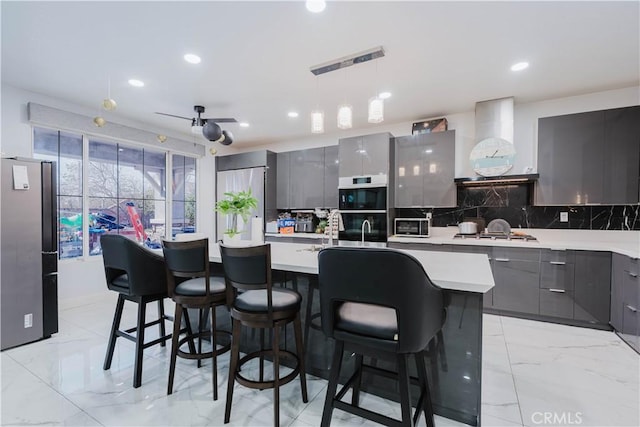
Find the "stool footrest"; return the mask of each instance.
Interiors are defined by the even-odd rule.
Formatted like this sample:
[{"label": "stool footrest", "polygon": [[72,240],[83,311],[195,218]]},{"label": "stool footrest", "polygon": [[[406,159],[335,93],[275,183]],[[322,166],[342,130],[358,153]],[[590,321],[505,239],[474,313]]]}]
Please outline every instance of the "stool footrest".
[{"label": "stool footrest", "polygon": [[[261,381],[251,380],[243,376],[240,372],[243,365],[248,362],[256,358],[267,355],[273,355],[273,350],[269,349],[254,352],[246,355],[239,360],[238,367],[238,371],[235,375],[236,380],[242,385],[251,388],[263,390],[264,389],[274,388],[275,384],[275,380],[267,381]],[[291,352],[284,350],[279,350],[279,359],[287,359],[295,361],[296,365],[290,373],[284,376],[279,378],[278,384],[281,386],[286,384],[295,379],[299,372],[299,359],[297,355]]]},{"label": "stool footrest", "polygon": [[[205,353],[193,353],[184,351],[179,348],[193,339],[198,338],[210,337],[210,331],[202,331],[204,332],[195,333],[191,336],[187,336],[182,338],[178,340],[178,344],[177,355],[182,358],[193,360],[197,360],[209,358],[222,354],[230,350],[231,343],[226,344],[226,345]],[[225,334],[230,335],[230,332],[221,330],[216,330],[215,333],[218,334]]]}]

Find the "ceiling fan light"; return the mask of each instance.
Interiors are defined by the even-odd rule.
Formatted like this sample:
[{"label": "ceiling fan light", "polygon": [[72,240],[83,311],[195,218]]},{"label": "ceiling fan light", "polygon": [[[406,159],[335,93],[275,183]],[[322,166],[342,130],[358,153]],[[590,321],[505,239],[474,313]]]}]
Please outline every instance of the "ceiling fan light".
[{"label": "ceiling fan light", "polygon": [[219,125],[213,122],[209,121],[200,129],[205,138],[210,141],[215,141],[219,140],[222,136],[222,131]]},{"label": "ceiling fan light", "polygon": [[311,132],[315,134],[319,134],[324,133],[324,112],[320,110],[315,110],[311,112]]},{"label": "ceiling fan light", "polygon": [[224,130],[223,129],[222,134],[222,135],[216,142],[226,146],[231,145],[233,141],[233,136],[231,132]]},{"label": "ceiling fan light", "polygon": [[368,123],[381,123],[384,119],[384,100],[376,96],[369,99],[368,108]]},{"label": "ceiling fan light", "polygon": [[343,104],[338,107],[337,118],[337,124],[338,128],[343,129],[348,129],[352,128],[353,124],[353,111],[352,106],[347,104]]},{"label": "ceiling fan light", "polygon": [[103,101],[102,105],[105,110],[110,111],[115,110],[117,106],[117,104],[115,100],[111,98],[105,98]]}]

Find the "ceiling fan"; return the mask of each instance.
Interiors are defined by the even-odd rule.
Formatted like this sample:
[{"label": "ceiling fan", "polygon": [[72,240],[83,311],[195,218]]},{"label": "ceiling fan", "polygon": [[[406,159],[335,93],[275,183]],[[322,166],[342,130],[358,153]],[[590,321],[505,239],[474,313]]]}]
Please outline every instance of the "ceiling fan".
[{"label": "ceiling fan", "polygon": [[235,123],[238,121],[234,118],[202,118],[201,115],[205,110],[204,106],[195,105],[193,110],[197,113],[197,117],[192,118],[165,113],[160,112],[156,112],[156,114],[189,120],[191,120],[191,131],[195,134],[203,134],[209,141],[218,142],[224,145],[230,145],[233,141],[231,133],[225,130],[222,130],[217,123]]}]

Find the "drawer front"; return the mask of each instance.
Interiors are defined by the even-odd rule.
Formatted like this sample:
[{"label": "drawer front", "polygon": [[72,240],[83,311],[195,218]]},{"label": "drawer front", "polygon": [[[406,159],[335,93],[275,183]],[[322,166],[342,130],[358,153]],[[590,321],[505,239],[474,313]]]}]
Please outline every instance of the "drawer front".
[{"label": "drawer front", "polygon": [[541,263],[540,278],[540,288],[550,289],[574,290],[574,264],[570,263],[561,263],[557,261],[547,261]]},{"label": "drawer front", "polygon": [[444,244],[415,243],[387,242],[387,247],[396,249],[407,250],[437,251],[442,252],[452,252],[452,245]]},{"label": "drawer front", "polygon": [[540,249],[515,248],[493,247],[493,258],[497,260],[516,260],[525,261],[540,262]]},{"label": "drawer front", "polygon": [[493,248],[489,246],[464,245],[452,245],[452,251],[456,252],[465,253],[474,253],[487,254],[491,259]]},{"label": "drawer front", "polygon": [[503,310],[525,313],[539,314],[539,262],[513,261],[493,261],[492,265],[495,283],[496,285],[493,289],[493,308]]},{"label": "drawer front", "polygon": [[575,252],[570,250],[556,250],[544,249],[541,253],[541,261],[544,262],[559,263],[563,263],[567,264],[575,262]]},{"label": "drawer front", "polygon": [[640,274],[639,269],[639,260],[636,258],[628,258],[628,268],[624,269],[627,270],[629,274],[637,278]]},{"label": "drawer front", "polygon": [[640,291],[640,282],[637,276],[632,273],[632,272],[625,270],[622,275],[623,291],[623,303],[636,307],[638,303]]},{"label": "drawer front", "polygon": [[570,291],[566,291],[558,289],[540,289],[540,315],[543,315],[557,317],[568,319],[573,319],[574,315],[574,306],[573,293]]}]

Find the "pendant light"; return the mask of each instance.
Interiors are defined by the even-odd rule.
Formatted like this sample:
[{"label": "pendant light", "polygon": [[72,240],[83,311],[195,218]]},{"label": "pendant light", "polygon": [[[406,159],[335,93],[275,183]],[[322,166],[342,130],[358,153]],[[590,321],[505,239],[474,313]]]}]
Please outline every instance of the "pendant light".
[{"label": "pendant light", "polygon": [[[324,133],[324,111],[319,108],[318,101],[317,103],[316,109],[311,112],[311,132],[315,134],[320,134]],[[319,97],[319,81],[316,76],[316,101]]]},{"label": "pendant light", "polygon": [[338,107],[337,120],[337,127],[341,129],[348,129],[352,128],[353,124],[353,120],[352,119],[353,115],[352,106],[348,104],[343,104]]},{"label": "pendant light", "polygon": [[315,134],[319,134],[324,133],[324,112],[318,109],[311,112],[311,132]]},{"label": "pendant light", "polygon": [[107,98],[103,99],[102,106],[105,110],[110,111],[112,111],[116,109],[117,105],[116,101],[112,98],[111,99],[111,94],[110,90],[111,88],[110,81],[110,77],[108,77],[108,94]]}]

